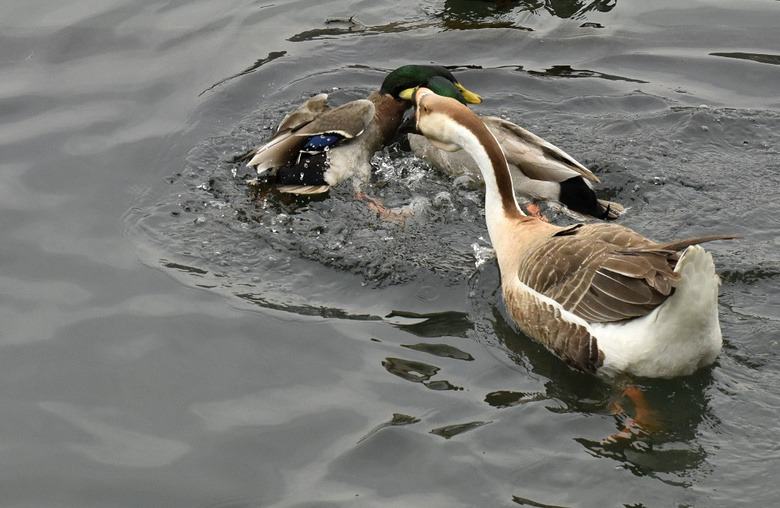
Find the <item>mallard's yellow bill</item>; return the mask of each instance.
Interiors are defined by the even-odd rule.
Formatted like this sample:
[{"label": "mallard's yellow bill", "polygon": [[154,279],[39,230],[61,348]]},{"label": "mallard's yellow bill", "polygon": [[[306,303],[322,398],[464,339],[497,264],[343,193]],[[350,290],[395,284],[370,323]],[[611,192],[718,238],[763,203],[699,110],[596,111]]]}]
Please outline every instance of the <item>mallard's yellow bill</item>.
[{"label": "mallard's yellow bill", "polygon": [[409,88],[402,91],[398,94],[400,98],[407,100],[412,100],[416,87],[412,87],[414,88]]},{"label": "mallard's yellow bill", "polygon": [[[470,104],[480,104],[482,101],[481,97],[475,93],[470,91],[461,85],[457,83],[453,84],[459,89],[465,101]],[[413,100],[413,96],[415,91],[417,87],[412,87],[414,88],[409,88],[402,91],[398,94],[399,97],[406,100]]]},{"label": "mallard's yellow bill", "polygon": [[480,104],[482,101],[481,97],[477,94],[468,90],[459,83],[454,83],[457,88],[461,91],[464,98],[468,103],[473,104]]}]

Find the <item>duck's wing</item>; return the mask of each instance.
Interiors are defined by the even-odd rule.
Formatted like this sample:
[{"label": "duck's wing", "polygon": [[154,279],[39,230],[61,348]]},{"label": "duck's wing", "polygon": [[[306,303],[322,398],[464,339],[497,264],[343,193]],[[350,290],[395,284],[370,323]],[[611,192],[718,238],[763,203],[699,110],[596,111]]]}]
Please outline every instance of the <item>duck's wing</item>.
[{"label": "duck's wing", "polygon": [[551,181],[559,183],[574,177],[579,176],[591,182],[599,182],[598,178],[587,168],[564,151],[531,132],[511,122],[497,117],[488,116],[481,118],[494,135],[503,149],[509,164],[516,166],[528,177],[536,180]]},{"label": "duck's wing", "polygon": [[362,99],[352,101],[334,109],[323,109],[321,113],[315,115],[315,110],[310,108],[298,110],[284,119],[280,130],[270,141],[256,149],[247,165],[256,168],[259,175],[268,170],[297,164],[303,155],[321,153],[342,142],[360,136],[373,119],[375,107],[371,101]]},{"label": "duck's wing", "polygon": [[328,95],[323,93],[313,96],[284,118],[280,123],[275,134],[269,141],[246,154],[245,159],[250,159],[246,166],[255,168],[260,175],[269,169],[283,166],[289,162],[293,153],[302,146],[300,139],[291,139],[292,133],[305,126],[330,109],[327,103]]},{"label": "duck's wing", "polygon": [[562,229],[550,236],[539,248],[528,254],[522,263],[518,274],[522,282],[559,303],[567,310],[589,322],[614,322],[646,315],[665,301],[672,293],[676,282],[681,277],[674,270],[679,256],[678,251],[690,245],[732,237],[724,236],[691,238],[665,244],[656,244],[627,228],[611,224],[578,225]]},{"label": "duck's wing", "polygon": [[303,126],[310,123],[315,119],[330,109],[327,102],[328,94],[322,93],[312,97],[294,111],[288,114],[280,123],[277,129],[277,132],[293,131],[299,129]]},{"label": "duck's wing", "polygon": [[497,117],[483,117],[483,121],[493,133],[503,150],[512,171],[517,171],[523,174],[514,173],[517,191],[533,193],[532,188],[542,197],[548,199],[541,191],[555,184],[558,195],[554,199],[564,204],[574,213],[586,214],[584,218],[591,217],[608,220],[614,220],[626,211],[619,203],[598,199],[592,188],[594,182],[599,182],[598,178],[588,169],[561,149],[529,131],[513,123]]},{"label": "duck's wing", "polygon": [[616,219],[626,211],[626,208],[622,204],[612,201],[601,199],[596,199],[599,205],[603,211],[603,218],[607,220],[612,220]]},{"label": "duck's wing", "polygon": [[456,178],[463,175],[469,176],[476,181],[482,181],[481,172],[471,156],[464,150],[460,150],[453,152],[442,150],[434,146],[430,142],[425,136],[413,133],[407,135],[411,150],[415,156],[425,160],[434,167],[452,178]]},{"label": "duck's wing", "polygon": [[359,99],[347,103],[334,109],[330,109],[317,117],[299,129],[294,131],[294,136],[312,136],[326,134],[339,135],[346,139],[352,139],[361,135],[374,118],[375,108],[372,101],[365,99]]},{"label": "duck's wing", "polygon": [[[593,218],[612,220],[620,216],[626,209],[620,204],[598,199],[592,188],[592,182],[599,182],[597,177],[573,158],[558,148],[528,131],[512,123],[497,117],[481,117],[501,145],[510,167],[516,194],[535,200],[557,201],[565,205],[564,212],[578,220]],[[444,173],[454,178],[468,174],[476,183],[483,179],[474,159],[464,150],[452,152],[439,149],[423,136],[409,133],[408,140],[413,153]]]},{"label": "duck's wing", "polygon": [[279,133],[266,143],[253,151],[250,155],[250,159],[246,166],[255,168],[259,176],[271,169],[282,167],[290,163],[306,142],[305,138],[293,136],[293,132],[288,130]]}]

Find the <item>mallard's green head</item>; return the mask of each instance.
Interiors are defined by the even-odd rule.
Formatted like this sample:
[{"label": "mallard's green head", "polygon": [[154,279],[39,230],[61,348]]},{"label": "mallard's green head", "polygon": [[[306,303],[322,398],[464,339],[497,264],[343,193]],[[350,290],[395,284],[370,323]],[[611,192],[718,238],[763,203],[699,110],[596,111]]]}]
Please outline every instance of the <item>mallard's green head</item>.
[{"label": "mallard's green head", "polygon": [[481,103],[481,98],[461,85],[450,71],[443,67],[430,65],[406,65],[395,70],[386,77],[380,89],[381,93],[389,94],[397,98],[410,99],[413,89],[420,86],[426,86],[438,94],[455,98],[464,104],[468,103],[475,104]]},{"label": "mallard's green head", "polygon": [[[469,104],[467,97],[465,97],[463,92],[453,83],[444,77],[438,76],[434,76],[428,80],[428,82],[424,86],[438,95],[455,99],[465,105]],[[401,92],[400,97],[406,99],[411,100],[415,89],[408,89]]]}]

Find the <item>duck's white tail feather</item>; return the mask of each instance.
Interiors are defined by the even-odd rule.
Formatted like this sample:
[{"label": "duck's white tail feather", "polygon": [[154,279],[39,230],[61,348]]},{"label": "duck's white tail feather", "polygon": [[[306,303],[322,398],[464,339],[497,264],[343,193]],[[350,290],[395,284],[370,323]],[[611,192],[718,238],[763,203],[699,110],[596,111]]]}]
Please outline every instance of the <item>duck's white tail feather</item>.
[{"label": "duck's white tail feather", "polygon": [[311,195],[323,193],[327,192],[330,188],[330,185],[309,186],[301,185],[281,185],[277,186],[277,190],[283,193],[297,194],[302,195]]},{"label": "duck's white tail feather", "polygon": [[247,164],[248,167],[255,167],[259,176],[268,170],[274,168],[286,165],[290,160],[292,156],[304,142],[305,138],[294,136],[289,133],[285,133],[272,139],[267,143],[256,149],[252,157]]},{"label": "duck's white tail feather", "polygon": [[657,377],[671,377],[690,374],[699,368],[714,363],[722,344],[722,339],[718,316],[717,296],[720,283],[711,255],[698,245],[693,245],[686,248],[675,269],[682,277],[675,285],[675,291],[664,303],[648,315],[622,324],[591,324],[591,328],[605,354],[604,373],[621,371],[640,376]]},{"label": "duck's white tail feather", "polygon": [[626,211],[626,208],[622,205],[618,203],[611,201],[600,199],[598,199],[599,204],[602,206],[607,213],[609,219],[616,219]]}]

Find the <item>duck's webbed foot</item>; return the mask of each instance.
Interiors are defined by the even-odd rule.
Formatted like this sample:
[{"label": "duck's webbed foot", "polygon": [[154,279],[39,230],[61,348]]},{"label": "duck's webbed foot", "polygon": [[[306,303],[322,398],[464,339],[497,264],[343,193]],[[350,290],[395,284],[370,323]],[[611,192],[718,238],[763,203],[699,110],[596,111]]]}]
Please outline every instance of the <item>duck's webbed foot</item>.
[{"label": "duck's webbed foot", "polygon": [[380,199],[367,195],[361,189],[356,189],[355,194],[355,198],[365,203],[379,215],[380,220],[396,224],[401,226],[405,226],[407,221],[414,213],[406,207],[395,209],[397,208],[389,208],[384,205]]},{"label": "duck's webbed foot", "polygon": [[539,206],[534,203],[530,203],[526,205],[526,209],[530,215],[540,220],[545,222],[549,222],[549,219],[541,213]]}]

